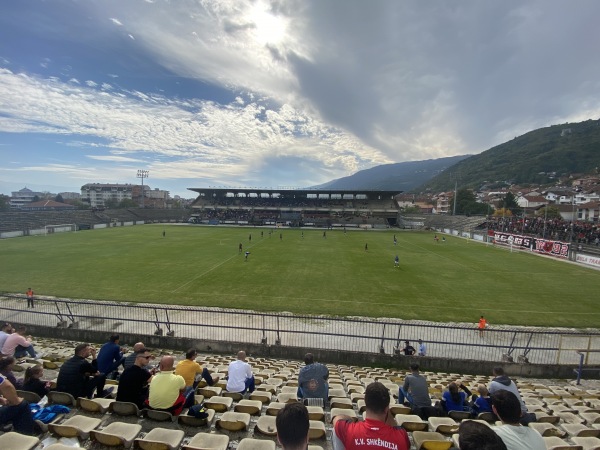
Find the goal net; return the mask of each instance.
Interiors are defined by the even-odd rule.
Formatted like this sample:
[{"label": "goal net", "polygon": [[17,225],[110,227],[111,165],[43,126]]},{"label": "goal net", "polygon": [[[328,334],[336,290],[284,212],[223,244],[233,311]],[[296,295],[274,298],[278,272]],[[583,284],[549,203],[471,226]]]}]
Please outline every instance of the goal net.
[{"label": "goal net", "polygon": [[45,235],[62,232],[66,232],[77,231],[77,225],[73,223],[69,224],[65,224],[47,225],[44,227],[45,231]]}]

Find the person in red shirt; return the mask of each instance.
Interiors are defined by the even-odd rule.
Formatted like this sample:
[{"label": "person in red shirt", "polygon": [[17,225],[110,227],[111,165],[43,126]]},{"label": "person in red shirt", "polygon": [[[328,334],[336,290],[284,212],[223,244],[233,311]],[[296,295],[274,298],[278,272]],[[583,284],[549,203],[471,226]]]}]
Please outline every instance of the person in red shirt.
[{"label": "person in red shirt", "polygon": [[26,290],[27,303],[27,307],[30,308],[34,308],[34,293],[32,289],[30,288],[28,288],[27,292]]},{"label": "person in red shirt", "polygon": [[392,450],[410,450],[410,443],[407,432],[398,425],[389,409],[390,392],[381,382],[375,382],[368,385],[365,391],[365,399],[366,411],[365,420],[360,422],[353,422],[349,416],[339,415],[333,419],[334,430],[332,442],[334,450],[359,450],[363,449]]},{"label": "person in red shirt", "polygon": [[479,332],[480,337],[483,337],[484,330],[485,330],[487,326],[487,322],[483,315],[482,315],[479,320],[478,326]]}]

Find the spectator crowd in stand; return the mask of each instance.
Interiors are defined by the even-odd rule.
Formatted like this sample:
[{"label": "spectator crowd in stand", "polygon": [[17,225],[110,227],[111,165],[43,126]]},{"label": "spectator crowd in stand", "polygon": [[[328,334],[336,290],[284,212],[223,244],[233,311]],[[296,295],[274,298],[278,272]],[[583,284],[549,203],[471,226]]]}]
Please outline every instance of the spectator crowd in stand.
[{"label": "spectator crowd in stand", "polygon": [[[55,390],[71,394],[75,398],[112,397],[112,387],[104,389],[107,377],[118,380],[117,401],[134,403],[137,407],[167,412],[177,417],[186,408],[195,414],[202,405],[196,405],[196,388],[202,379],[210,386],[221,381],[196,361],[199,352],[191,347],[176,365],[174,356],[166,354],[161,357],[157,368],[150,363],[155,358],[142,342],[136,342],[130,355],[124,355],[119,343],[119,335],[112,335],[98,352],[91,344],[81,343],[75,347],[73,356],[62,364],[59,371]],[[484,413],[503,424],[492,428],[476,423],[463,422],[458,429],[458,439],[462,450],[486,448],[490,450],[545,449],[544,441],[536,431],[523,425],[536,421],[536,415],[528,412],[514,381],[499,366],[493,369],[494,377],[487,388],[484,384],[477,385],[477,394],[472,393],[460,380],[450,382],[440,401],[436,401],[430,396],[427,378],[420,372],[418,364],[413,363],[398,393],[398,403],[408,407],[423,420],[449,415],[455,412],[466,413],[468,417],[477,418]],[[376,381],[367,385],[364,393],[365,419],[357,422],[353,417],[337,414],[332,421],[333,429],[332,444],[334,450],[357,448],[357,442],[371,442],[370,448],[408,450],[411,446],[408,434],[396,421],[390,410],[391,394],[384,384]],[[308,442],[309,418],[306,404],[315,404],[310,400],[318,400],[324,407],[329,403],[328,387],[329,369],[316,361],[312,353],[306,353],[304,360],[305,364],[298,373],[298,402],[287,404],[278,412],[276,419],[278,441],[285,450],[304,450]],[[22,380],[15,377],[13,370],[16,358],[4,353],[0,359],[0,426],[10,422],[16,432],[32,435],[40,434],[42,429],[34,420],[27,402],[16,394],[18,389],[34,392],[42,397],[50,392],[51,384],[43,379],[43,367],[39,365],[28,367]],[[246,360],[246,353],[241,349],[228,367],[226,391],[243,395],[252,393],[256,387],[252,366]],[[5,341],[1,349],[17,350],[10,342],[13,335],[24,337],[25,329],[5,322],[0,328],[0,342]]]},{"label": "spectator crowd in stand", "polygon": [[573,222],[561,219],[544,219],[544,217],[526,218],[515,216],[511,217],[491,217],[483,224],[477,228],[504,232],[514,234],[527,235],[550,240],[569,241],[571,237],[571,227],[573,223],[573,241],[578,243],[590,245],[600,245],[600,227],[597,223],[577,221]]}]

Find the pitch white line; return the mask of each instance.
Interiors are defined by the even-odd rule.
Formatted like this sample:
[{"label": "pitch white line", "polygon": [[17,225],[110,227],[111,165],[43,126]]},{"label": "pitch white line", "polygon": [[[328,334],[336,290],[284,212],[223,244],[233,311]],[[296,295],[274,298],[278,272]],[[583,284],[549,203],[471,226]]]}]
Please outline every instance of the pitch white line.
[{"label": "pitch white line", "polygon": [[[171,292],[171,293],[175,293],[186,286],[207,274],[214,270],[233,259],[240,256],[238,252],[235,255],[227,259],[226,259],[220,263],[215,265],[209,269],[188,281]],[[252,248],[254,246],[258,245],[258,241],[257,243],[250,246],[248,246],[248,248]]]}]

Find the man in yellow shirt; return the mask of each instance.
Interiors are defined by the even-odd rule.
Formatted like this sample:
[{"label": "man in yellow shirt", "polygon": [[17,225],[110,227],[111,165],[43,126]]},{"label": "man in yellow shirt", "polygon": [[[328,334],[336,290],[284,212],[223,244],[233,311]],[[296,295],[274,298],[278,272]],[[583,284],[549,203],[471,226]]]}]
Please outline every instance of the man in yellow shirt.
[{"label": "man in yellow shirt", "polygon": [[149,394],[148,405],[153,409],[170,412],[174,415],[179,415],[183,408],[186,400],[183,394],[185,387],[185,381],[182,376],[174,374],[174,358],[170,355],[164,355],[161,360],[159,366],[160,371],[153,377],[149,387]]},{"label": "man in yellow shirt", "polygon": [[186,353],[186,358],[178,363],[175,370],[175,374],[183,377],[185,381],[186,387],[184,394],[187,400],[185,406],[189,406],[193,405],[194,393],[202,377],[210,387],[219,381],[219,377],[212,378],[208,370],[195,361],[197,354],[196,349],[191,348]]},{"label": "man in yellow shirt", "polygon": [[[193,348],[186,351],[186,358],[178,363],[175,370],[175,374],[180,375],[185,379],[186,387],[195,387],[203,377],[210,387],[219,381],[219,377],[212,378],[209,372],[206,368],[203,369],[201,365],[194,360],[197,356],[197,351]],[[196,381],[196,376],[200,374],[201,376]]]}]

